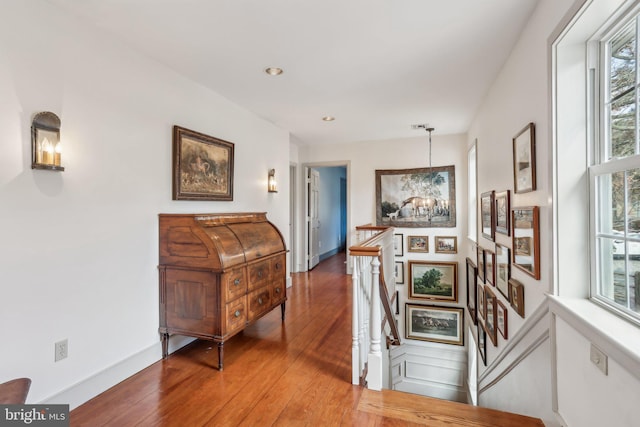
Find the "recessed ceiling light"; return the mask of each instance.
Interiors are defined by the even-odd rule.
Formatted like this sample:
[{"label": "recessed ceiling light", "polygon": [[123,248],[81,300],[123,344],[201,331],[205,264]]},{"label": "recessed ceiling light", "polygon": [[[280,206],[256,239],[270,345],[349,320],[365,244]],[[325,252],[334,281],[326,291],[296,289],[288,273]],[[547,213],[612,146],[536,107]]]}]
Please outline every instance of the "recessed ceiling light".
[{"label": "recessed ceiling light", "polygon": [[282,74],[283,73],[283,69],[276,67],[269,67],[264,70],[268,75],[275,76]]},{"label": "recessed ceiling light", "polygon": [[334,121],[335,119],[335,117],[331,116],[324,116],[322,119],[322,120],[327,122]]}]

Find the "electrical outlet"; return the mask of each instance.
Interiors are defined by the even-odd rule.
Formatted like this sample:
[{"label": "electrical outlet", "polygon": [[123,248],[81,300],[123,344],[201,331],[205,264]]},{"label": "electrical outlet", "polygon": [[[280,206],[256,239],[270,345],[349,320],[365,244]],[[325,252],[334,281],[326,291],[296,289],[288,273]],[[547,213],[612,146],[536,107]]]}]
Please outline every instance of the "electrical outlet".
[{"label": "electrical outlet", "polygon": [[55,362],[57,362],[68,357],[68,340],[66,339],[62,341],[60,341],[55,343]]},{"label": "electrical outlet", "polygon": [[605,354],[599,349],[592,344],[591,343],[590,354],[590,358],[591,362],[595,364],[603,373],[604,375],[608,375],[608,359],[606,354]]}]

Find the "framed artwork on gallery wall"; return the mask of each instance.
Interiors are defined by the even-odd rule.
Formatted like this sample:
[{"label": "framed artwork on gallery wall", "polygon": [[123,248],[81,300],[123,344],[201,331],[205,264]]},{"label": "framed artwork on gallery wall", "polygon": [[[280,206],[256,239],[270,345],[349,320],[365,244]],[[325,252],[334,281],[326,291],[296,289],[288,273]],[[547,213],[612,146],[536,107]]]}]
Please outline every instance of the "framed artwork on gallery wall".
[{"label": "framed artwork on gallery wall", "polygon": [[233,143],[177,126],[173,126],[173,200],[198,200],[233,201],[234,147]]},{"label": "framed artwork on gallery wall", "polygon": [[500,332],[504,339],[508,339],[508,311],[506,307],[502,302],[498,300],[497,303],[497,328],[499,332]]},{"label": "framed artwork on gallery wall", "polygon": [[524,193],[536,190],[536,164],[535,141],[535,127],[534,123],[528,123],[513,139],[513,159],[514,181],[514,193]]},{"label": "framed artwork on gallery wall", "polygon": [[410,227],[418,228],[433,227],[456,227],[455,165],[426,168],[387,170],[376,170],[376,225],[381,226]]},{"label": "framed artwork on gallery wall", "polygon": [[485,253],[484,257],[485,261],[485,268],[486,282],[491,284],[495,286],[495,253],[485,248]]},{"label": "framed artwork on gallery wall", "polygon": [[408,252],[418,252],[429,253],[429,240],[428,236],[414,236],[410,235],[407,239],[408,248]]},{"label": "framed artwork on gallery wall", "polygon": [[481,246],[477,245],[476,248],[477,258],[477,262],[478,276],[482,283],[486,282],[485,281],[485,254],[484,250]]},{"label": "framed artwork on gallery wall", "polygon": [[394,253],[396,257],[403,256],[404,253],[403,248],[403,234],[394,234],[393,243],[394,241]]},{"label": "framed artwork on gallery wall", "polygon": [[524,285],[520,282],[515,279],[509,279],[509,285],[510,303],[518,315],[519,314],[523,319],[525,316],[524,293]]},{"label": "framed artwork on gallery wall", "polygon": [[497,233],[503,234],[509,236],[510,234],[510,190],[505,191],[496,193],[495,196],[495,222],[494,226]]},{"label": "framed artwork on gallery wall", "polygon": [[496,275],[495,286],[508,301],[510,298],[509,293],[508,282],[510,278],[510,249],[506,246],[500,244],[496,244],[496,250],[495,265]]},{"label": "framed artwork on gallery wall", "polygon": [[414,299],[421,299],[437,301],[458,302],[457,287],[457,262],[414,261],[409,260],[409,298]]},{"label": "framed artwork on gallery wall", "polygon": [[469,312],[471,318],[474,324],[478,323],[477,322],[476,289],[477,285],[477,267],[470,258],[466,258],[466,286],[467,308]]},{"label": "framed artwork on gallery wall", "polygon": [[406,303],[405,307],[406,319],[406,328],[405,335],[407,339],[410,339],[457,345],[464,345],[463,332],[464,319],[463,314],[463,309],[452,307],[429,306]]},{"label": "framed artwork on gallery wall", "polygon": [[479,321],[477,325],[478,343],[478,350],[480,354],[483,365],[486,366],[486,333],[481,323]]},{"label": "framed artwork on gallery wall", "polygon": [[484,322],[486,319],[485,293],[484,287],[481,283],[477,285],[476,300],[478,318]]},{"label": "framed artwork on gallery wall", "polygon": [[512,240],[512,264],[519,269],[536,279],[540,279],[540,258],[539,227],[539,209],[536,205],[532,207],[521,207],[513,208],[511,212]]},{"label": "framed artwork on gallery wall", "polygon": [[435,236],[435,253],[457,254],[457,236]]},{"label": "framed artwork on gallery wall", "polygon": [[395,283],[398,284],[404,284],[404,262],[400,261],[395,261]]},{"label": "framed artwork on gallery wall", "polygon": [[494,212],[495,206],[494,207],[495,199],[495,192],[493,191],[481,193],[481,216],[482,236],[492,241],[495,239],[495,230],[494,226],[495,210]]},{"label": "framed artwork on gallery wall", "polygon": [[486,312],[485,321],[485,327],[488,335],[493,345],[497,346],[497,299],[491,288],[492,287],[485,287],[485,308]]}]

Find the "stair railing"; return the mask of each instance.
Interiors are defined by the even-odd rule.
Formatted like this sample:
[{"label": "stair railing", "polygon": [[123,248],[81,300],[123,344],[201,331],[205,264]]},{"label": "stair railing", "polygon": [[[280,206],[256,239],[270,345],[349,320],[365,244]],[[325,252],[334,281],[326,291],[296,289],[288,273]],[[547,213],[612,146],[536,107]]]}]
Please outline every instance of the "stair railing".
[{"label": "stair railing", "polygon": [[388,374],[384,368],[389,358],[383,360],[382,335],[385,334],[385,349],[388,354],[389,344],[400,345],[400,339],[396,321],[391,308],[396,296],[395,289],[393,227],[377,227],[368,225],[356,227],[359,238],[364,238],[358,244],[350,247],[349,251],[352,261],[353,308],[352,313],[352,383],[364,385],[373,390],[379,390],[390,387]]}]

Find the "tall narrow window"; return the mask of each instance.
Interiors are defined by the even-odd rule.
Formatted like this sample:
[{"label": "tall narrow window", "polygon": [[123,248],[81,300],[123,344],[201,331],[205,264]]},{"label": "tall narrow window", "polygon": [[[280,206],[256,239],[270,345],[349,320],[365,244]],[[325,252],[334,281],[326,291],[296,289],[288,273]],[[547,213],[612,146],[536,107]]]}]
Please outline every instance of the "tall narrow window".
[{"label": "tall narrow window", "polygon": [[639,17],[635,15],[632,19],[624,21],[600,43],[601,65],[601,89],[600,101],[596,107],[601,111],[600,130],[596,145],[594,165],[590,168],[592,223],[594,230],[593,252],[595,257],[594,270],[592,274],[592,297],[617,311],[640,321],[640,182],[639,93],[638,43]]},{"label": "tall narrow window", "polygon": [[468,151],[468,238],[476,243],[477,240],[477,195],[476,150],[476,141]]}]

